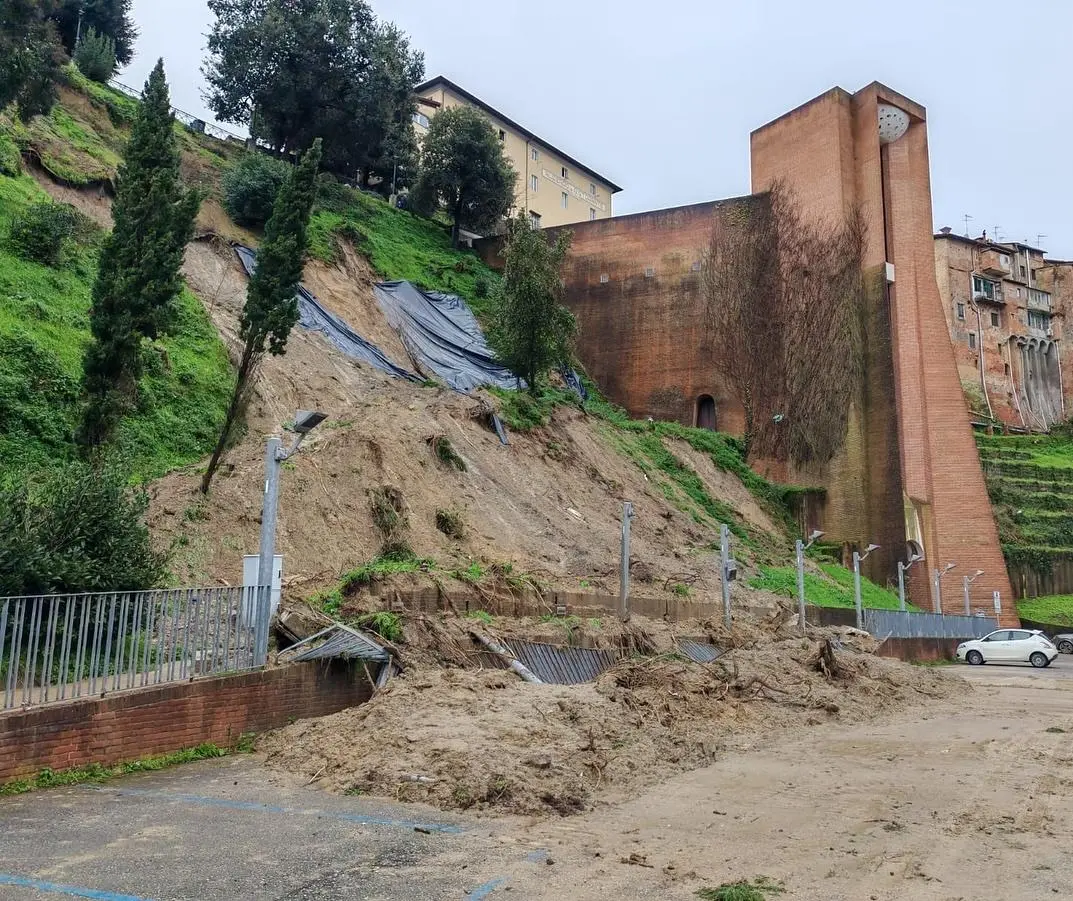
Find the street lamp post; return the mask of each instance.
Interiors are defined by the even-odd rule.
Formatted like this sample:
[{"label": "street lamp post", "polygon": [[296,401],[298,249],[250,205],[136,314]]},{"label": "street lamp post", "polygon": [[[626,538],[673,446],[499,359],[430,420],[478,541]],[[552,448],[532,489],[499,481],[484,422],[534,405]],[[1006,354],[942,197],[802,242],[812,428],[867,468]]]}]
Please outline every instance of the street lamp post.
[{"label": "street lamp post", "polygon": [[924,559],[923,555],[912,552],[905,563],[899,561],[897,565],[898,571],[898,587],[900,610],[904,612],[906,608],[905,573],[916,563]]},{"label": "street lamp post", "polygon": [[274,557],[281,466],[287,459],[297,453],[305,436],[327,418],[323,413],[311,411],[297,411],[294,427],[296,438],[287,450],[283,450],[281,439],[277,436],[272,436],[268,439],[265,459],[266,475],[262,514],[256,601],[257,621],[256,633],[259,665],[264,665],[267,648],[267,632],[271,609],[272,587],[272,572]]},{"label": "street lamp post", "polygon": [[941,589],[941,578],[957,566],[955,563],[948,563],[942,570],[936,569],[934,572],[934,613],[942,614]]},{"label": "street lamp post", "polygon": [[817,540],[825,534],[820,530],[814,530],[810,534],[806,543],[799,539],[795,542],[796,557],[799,625],[802,635],[806,634],[806,628],[805,605],[806,605],[804,579],[804,552]]},{"label": "street lamp post", "polygon": [[971,576],[966,575],[963,580],[964,603],[965,613],[966,616],[971,616],[970,585],[980,576],[984,574],[984,570],[978,570]]},{"label": "street lamp post", "polygon": [[855,604],[857,628],[863,630],[864,625],[863,618],[863,609],[861,589],[860,563],[869,556],[872,551],[879,549],[880,546],[875,544],[869,544],[862,556],[858,551],[853,551],[854,587]]}]

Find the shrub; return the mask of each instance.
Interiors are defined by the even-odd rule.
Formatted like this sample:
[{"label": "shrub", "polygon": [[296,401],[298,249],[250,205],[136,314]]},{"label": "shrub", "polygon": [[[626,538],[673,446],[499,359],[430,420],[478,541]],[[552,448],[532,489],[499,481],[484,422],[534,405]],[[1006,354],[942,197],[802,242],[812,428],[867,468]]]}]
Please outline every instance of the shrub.
[{"label": "shrub", "polygon": [[0,175],[12,177],[17,177],[22,171],[20,150],[13,140],[5,134],[0,133]]},{"label": "shrub", "polygon": [[9,244],[16,254],[24,259],[55,267],[63,262],[74,239],[87,230],[87,219],[71,206],[47,201],[33,204],[12,220],[9,235]]},{"label": "shrub", "polygon": [[252,153],[243,157],[238,164],[229,170],[223,178],[224,204],[226,211],[237,224],[245,226],[263,226],[271,216],[276,197],[289,176],[292,167],[284,161],[258,153]]},{"label": "shrub", "polygon": [[468,467],[464,460],[457,452],[446,436],[432,436],[426,440],[432,448],[438,460],[446,466],[461,472],[467,471]]},{"label": "shrub", "polygon": [[437,529],[447,537],[460,540],[464,537],[464,523],[461,515],[456,512],[444,509],[439,509],[436,513],[436,523]]},{"label": "shrub", "polygon": [[83,75],[94,81],[105,84],[111,79],[115,72],[117,64],[115,43],[113,39],[97,32],[94,28],[90,27],[77,46],[74,53],[74,62]]},{"label": "shrub", "polygon": [[149,499],[144,491],[130,487],[127,470],[114,462],[106,462],[96,468],[79,461],[48,470],[30,474],[22,473],[0,484],[0,596],[45,593],[141,590],[159,585],[166,576],[164,556],[154,551],[143,518]]}]

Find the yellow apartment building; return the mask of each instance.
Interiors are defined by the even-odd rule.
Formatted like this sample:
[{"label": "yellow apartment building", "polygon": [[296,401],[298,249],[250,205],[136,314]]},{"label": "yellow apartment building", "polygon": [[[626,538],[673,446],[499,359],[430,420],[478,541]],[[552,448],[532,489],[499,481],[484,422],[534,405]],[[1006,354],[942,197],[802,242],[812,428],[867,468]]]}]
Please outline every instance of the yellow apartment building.
[{"label": "yellow apartment building", "polygon": [[550,227],[612,217],[613,211],[613,195],[623,190],[619,186],[544,140],[443,76],[439,76],[417,86],[418,111],[414,118],[414,127],[420,139],[427,133],[431,118],[441,109],[464,105],[477,108],[490,120],[518,177],[516,191],[517,208],[525,209],[536,227]]}]

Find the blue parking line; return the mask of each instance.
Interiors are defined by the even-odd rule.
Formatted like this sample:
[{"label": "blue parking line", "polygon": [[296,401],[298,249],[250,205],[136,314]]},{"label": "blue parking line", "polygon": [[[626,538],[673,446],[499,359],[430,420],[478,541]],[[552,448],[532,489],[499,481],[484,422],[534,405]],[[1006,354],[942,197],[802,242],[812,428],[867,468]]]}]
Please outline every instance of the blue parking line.
[{"label": "blue parking line", "polygon": [[0,874],[0,885],[7,885],[35,889],[39,891],[98,901],[151,901],[149,899],[136,896],[55,883],[7,874]]},{"label": "blue parking line", "polygon": [[292,808],[242,801],[152,790],[109,788],[105,787],[96,790],[123,796],[148,798],[176,803],[183,803],[241,811],[264,813],[323,817],[361,825],[381,826],[411,830],[418,829],[445,834],[459,834],[464,831],[461,827],[448,824],[424,823],[413,821],[381,818],[364,814]]},{"label": "blue parking line", "polygon": [[485,899],[495,890],[507,882],[507,878],[498,878],[476,888],[471,891],[467,897],[471,901],[474,899]]}]

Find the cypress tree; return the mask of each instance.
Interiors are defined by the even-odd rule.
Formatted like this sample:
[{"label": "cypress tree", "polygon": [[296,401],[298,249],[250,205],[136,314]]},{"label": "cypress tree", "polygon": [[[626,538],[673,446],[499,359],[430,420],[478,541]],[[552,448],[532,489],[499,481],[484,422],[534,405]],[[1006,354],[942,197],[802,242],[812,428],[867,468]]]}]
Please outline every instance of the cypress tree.
[{"label": "cypress tree", "polygon": [[173,314],[174,302],[184,287],[181,269],[185,247],[191,238],[200,200],[198,193],[185,189],[180,180],[180,160],[164,69],[161,59],[148,79],[123,164],[119,169],[116,200],[113,205],[114,228],[101,250],[99,272],[93,289],[90,322],[93,339],[84,360],[84,388],[88,398],[78,441],[89,448],[110,440],[119,421],[134,400],[143,368],[141,342],[167,333]]},{"label": "cypress tree", "polygon": [[263,243],[258,251],[256,270],[251,278],[240,324],[241,354],[235,386],[220,437],[202,481],[201,491],[207,493],[245,401],[255,382],[258,365],[266,351],[273,355],[284,355],[289,335],[299,318],[297,292],[301,281],[308,244],[308,225],[316,195],[317,177],[322,151],[321,139],[317,139],[288,177],[275,201],[272,214],[266,226]]}]

